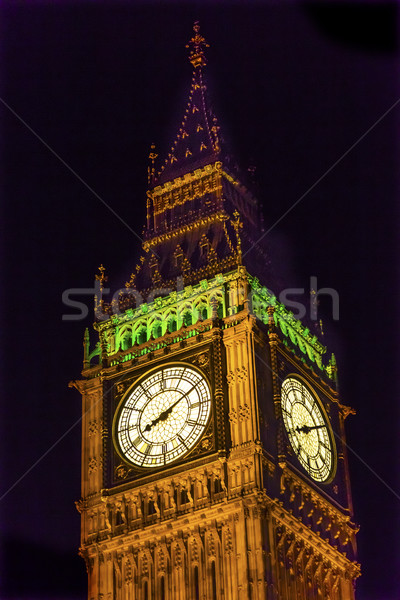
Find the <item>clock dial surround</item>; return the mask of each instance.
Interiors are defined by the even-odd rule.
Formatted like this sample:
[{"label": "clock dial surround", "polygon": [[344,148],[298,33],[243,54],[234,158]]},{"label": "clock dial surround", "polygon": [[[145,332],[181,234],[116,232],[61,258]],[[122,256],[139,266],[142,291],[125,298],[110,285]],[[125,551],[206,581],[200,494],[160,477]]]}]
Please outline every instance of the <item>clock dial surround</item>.
[{"label": "clock dial surround", "polygon": [[315,392],[296,377],[289,375],[282,384],[281,393],[281,405],[284,424],[291,445],[300,463],[315,482],[327,483],[333,479],[335,467],[335,446],[329,422]]},{"label": "clock dial surround", "polygon": [[121,457],[138,467],[151,468],[163,467],[180,459],[194,447],[204,432],[211,413],[211,396],[210,387],[204,376],[194,367],[184,364],[174,364],[161,367],[142,377],[121,401],[114,418],[113,429],[114,444]]}]

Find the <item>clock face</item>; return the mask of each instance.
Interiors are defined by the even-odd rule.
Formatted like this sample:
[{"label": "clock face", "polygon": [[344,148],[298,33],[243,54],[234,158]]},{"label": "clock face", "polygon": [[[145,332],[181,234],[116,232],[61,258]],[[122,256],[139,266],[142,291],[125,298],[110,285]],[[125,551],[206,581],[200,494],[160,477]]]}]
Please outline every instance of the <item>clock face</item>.
[{"label": "clock face", "polygon": [[294,377],[289,377],[282,383],[281,396],[281,404],[284,423],[291,445],[298,459],[303,467],[315,481],[324,482],[332,477],[334,465],[334,445],[327,419],[324,415],[316,395],[298,379]]},{"label": "clock face", "polygon": [[166,465],[184,456],[196,443],[204,432],[211,410],[211,398],[209,385],[203,376],[194,368],[183,365],[168,365],[153,372],[139,381],[118,408],[114,421],[114,438],[118,452],[128,461],[140,467],[152,468]]}]

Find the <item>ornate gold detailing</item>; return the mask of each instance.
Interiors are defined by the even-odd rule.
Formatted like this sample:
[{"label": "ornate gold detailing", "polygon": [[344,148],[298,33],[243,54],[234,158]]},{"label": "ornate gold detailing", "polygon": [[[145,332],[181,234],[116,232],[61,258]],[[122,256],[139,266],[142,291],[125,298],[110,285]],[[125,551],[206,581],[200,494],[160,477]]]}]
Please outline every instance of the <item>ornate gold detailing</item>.
[{"label": "ornate gold detailing", "polygon": [[155,151],[155,145],[153,142],[151,145],[149,156],[150,164],[148,168],[148,184],[150,185],[154,182],[155,172],[155,160],[157,159],[158,155]]},{"label": "ornate gold detailing", "polygon": [[218,256],[215,249],[212,247],[211,246],[207,255],[207,259],[209,264],[215,266],[218,260]]},{"label": "ornate gold detailing", "polygon": [[95,311],[96,311],[103,308],[104,301],[103,300],[101,296],[102,296],[102,292],[104,288],[104,284],[108,279],[108,278],[105,274],[105,268],[102,263],[99,268],[98,266],[99,274],[95,274],[95,281],[99,281],[99,285],[100,297],[96,294],[94,299],[95,307]]},{"label": "ornate gold detailing", "polygon": [[248,419],[250,415],[250,407],[246,403],[243,405],[239,405],[239,411],[238,409],[239,419],[242,420],[242,421]]},{"label": "ornate gold detailing", "polygon": [[243,421],[249,418],[250,416],[250,409],[249,405],[246,403],[243,405],[239,405],[238,410],[237,412],[233,407],[231,410],[228,414],[229,421],[234,424],[235,424],[239,421]]},{"label": "ornate gold detailing", "polygon": [[204,53],[204,49],[209,47],[209,45],[206,41],[204,37],[200,33],[200,26],[199,21],[195,21],[193,28],[194,34],[186,46],[189,50],[189,60],[195,69],[199,67],[203,67],[207,65]]},{"label": "ornate gold detailing", "polygon": [[108,278],[105,274],[105,268],[102,263],[98,268],[99,272],[100,273],[95,275],[95,279],[99,281],[100,283],[100,287],[101,291],[104,287],[104,283],[108,280]]},{"label": "ornate gold detailing", "polygon": [[158,260],[155,254],[153,253],[149,260],[149,264],[151,276],[152,281],[154,285],[161,285],[162,281],[162,278],[159,269],[159,265]]},{"label": "ornate gold detailing", "polygon": [[282,507],[271,503],[271,510],[275,527],[276,548],[281,569],[279,573],[279,578],[284,588],[290,576],[296,573],[297,579],[300,583],[304,581],[306,585],[311,587],[313,581],[317,583],[321,592],[323,583],[325,586],[325,593],[324,598],[331,598],[329,590],[334,591],[338,579],[347,580],[354,579],[360,575],[359,565],[348,560],[345,554],[338,552],[308,528],[304,528],[291,514],[286,512]]},{"label": "ornate gold detailing", "polygon": [[160,186],[155,187],[151,192],[148,192],[148,196],[153,202],[153,214],[156,216],[167,210],[172,209],[185,203],[203,197],[207,194],[217,193],[222,189],[221,174],[221,162],[216,162],[179,177]]},{"label": "ornate gold detailing", "polygon": [[206,436],[208,437],[203,437],[200,444],[202,449],[205,450],[209,450],[212,446],[212,441],[210,436]]},{"label": "ornate gold detailing", "polygon": [[356,414],[356,410],[353,408],[349,406],[341,404],[339,404],[339,410],[340,410],[343,417],[345,419],[350,415],[354,415]]},{"label": "ornate gold detailing", "polygon": [[94,473],[99,469],[102,467],[102,462],[101,458],[95,457],[90,457],[88,463],[88,474],[90,475]]},{"label": "ornate gold detailing", "polygon": [[102,431],[102,420],[100,419],[95,419],[91,421],[90,421],[88,425],[88,436],[91,437],[96,434]]},{"label": "ornate gold detailing", "polygon": [[125,479],[131,471],[131,469],[129,469],[124,465],[120,464],[122,465],[118,465],[115,470],[116,477],[120,479]]},{"label": "ornate gold detailing", "polygon": [[130,384],[130,382],[122,381],[124,382],[118,382],[115,387],[116,391],[116,393],[122,395]]},{"label": "ornate gold detailing", "polygon": [[213,125],[211,128],[214,138],[214,143],[215,151],[218,152],[220,151],[220,143],[219,134],[220,128],[217,121],[217,119],[214,115],[213,120]]},{"label": "ornate gold detailing", "polygon": [[245,366],[241,366],[243,367],[238,367],[234,370],[229,372],[226,376],[226,379],[229,386],[235,385],[237,383],[247,380],[248,374],[247,370]]},{"label": "ornate gold detailing", "polygon": [[205,369],[209,364],[210,358],[208,352],[204,352],[200,354],[198,354],[193,357],[191,362],[201,368],[201,369]]},{"label": "ornate gold detailing", "polygon": [[238,421],[237,413],[235,409],[233,408],[228,414],[229,421],[234,424],[236,424]]},{"label": "ornate gold detailing", "polygon": [[236,209],[234,212],[234,219],[230,221],[235,231],[236,239],[236,245],[237,251],[236,249],[237,255],[238,265],[242,265],[242,260],[241,239],[239,233],[240,229],[244,228],[243,227],[243,223],[240,218],[239,212]]}]

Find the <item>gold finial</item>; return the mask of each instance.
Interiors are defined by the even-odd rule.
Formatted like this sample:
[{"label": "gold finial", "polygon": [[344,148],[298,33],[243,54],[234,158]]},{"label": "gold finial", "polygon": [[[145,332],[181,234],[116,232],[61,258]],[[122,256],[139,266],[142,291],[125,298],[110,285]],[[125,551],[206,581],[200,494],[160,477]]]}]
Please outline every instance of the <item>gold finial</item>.
[{"label": "gold finial", "polygon": [[242,263],[242,257],[241,240],[239,232],[239,230],[243,228],[243,224],[240,218],[240,214],[236,209],[233,214],[234,218],[235,219],[230,221],[235,231],[236,236],[237,250],[237,254],[238,264],[241,265]]},{"label": "gold finial", "polygon": [[100,289],[102,290],[104,287],[104,282],[108,279],[106,275],[105,277],[105,267],[101,264],[98,268],[98,269],[100,273],[99,276],[97,273],[94,278],[100,282]]},{"label": "gold finial", "polygon": [[206,60],[204,54],[204,48],[208,48],[209,44],[206,42],[204,37],[199,33],[200,29],[199,21],[195,21],[193,28],[194,34],[193,36],[186,46],[186,48],[189,48],[189,60],[194,68],[207,66]]},{"label": "gold finial", "polygon": [[96,285],[96,291],[98,291],[99,295],[96,293],[94,297],[95,312],[97,313],[98,309],[102,310],[104,306],[104,302],[102,298],[102,294],[104,287],[104,282],[108,280],[108,278],[105,274],[105,267],[101,264],[98,268],[100,274],[95,274],[95,280],[99,282],[99,290]]},{"label": "gold finial", "polygon": [[149,156],[150,164],[148,167],[148,183],[149,185],[153,183],[154,182],[155,172],[155,161],[158,156],[158,155],[155,151],[155,145],[153,142],[151,145]]},{"label": "gold finial", "polygon": [[214,115],[213,120],[213,125],[211,128],[211,130],[214,136],[214,141],[215,151],[218,152],[220,151],[220,143],[219,134],[220,128],[217,119]]}]

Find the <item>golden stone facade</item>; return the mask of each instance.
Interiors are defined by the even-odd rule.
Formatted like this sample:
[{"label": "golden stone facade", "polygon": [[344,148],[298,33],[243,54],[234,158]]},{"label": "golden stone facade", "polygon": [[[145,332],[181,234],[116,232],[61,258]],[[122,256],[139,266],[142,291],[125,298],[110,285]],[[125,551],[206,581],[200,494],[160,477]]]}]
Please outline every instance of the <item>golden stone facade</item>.
[{"label": "golden stone facade", "polygon": [[[203,124],[209,118],[198,102],[199,119],[189,127],[185,119],[179,139],[185,144],[206,127],[215,131],[197,142],[201,163],[205,146],[215,143],[207,164],[192,164],[186,148],[179,150],[179,143],[158,181],[152,166],[152,186],[148,194],[148,229],[143,246],[143,257],[126,290],[132,289],[142,269],[148,269],[142,288],[147,292],[171,281],[171,268],[180,270],[184,286],[159,297],[156,293],[145,304],[128,307],[121,298],[122,312],[112,312],[98,298],[98,304],[109,316],[95,325],[100,340],[91,353],[86,333],[83,379],[71,383],[82,393],[82,498],[77,504],[82,520],[80,552],[86,563],[89,583],[88,600],[352,600],[360,566],[355,562],[356,548],[343,423],[350,409],[340,404],[335,381],[336,368],[333,359],[324,367],[322,344],[261,287],[248,265],[242,264],[242,240],[246,243],[249,219],[254,222],[255,200],[239,181],[215,160],[221,151],[216,122]],[[142,377],[173,365],[188,365],[201,375],[212,393],[210,415],[198,441],[176,460],[156,468],[143,468],[118,451],[118,411],[125,406]],[[323,439],[309,430],[329,429],[335,465],[327,479],[318,483],[299,463],[282,419],[281,385],[291,375],[314,391],[327,425],[299,425],[293,430],[303,439]],[[196,28],[190,56],[194,70],[188,113],[197,114],[191,108],[202,88],[198,74],[205,65],[203,50],[205,42]],[[173,424],[175,406],[189,395],[188,391],[145,423],[143,408],[141,432],[149,437],[163,425]],[[131,441],[145,452],[152,452],[150,444]],[[181,206],[190,204],[190,212],[173,214]],[[158,260],[160,255],[171,258],[171,266]],[[222,188],[222,178],[233,190]]]}]

